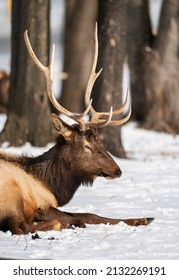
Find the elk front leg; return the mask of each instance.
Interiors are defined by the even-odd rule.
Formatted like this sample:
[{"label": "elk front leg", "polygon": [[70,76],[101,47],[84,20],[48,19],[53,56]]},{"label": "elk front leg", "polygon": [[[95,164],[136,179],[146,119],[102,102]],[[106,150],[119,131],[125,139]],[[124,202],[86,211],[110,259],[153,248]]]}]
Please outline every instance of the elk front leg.
[{"label": "elk front leg", "polygon": [[38,209],[36,213],[35,218],[36,219],[39,221],[44,221],[42,222],[48,221],[55,220],[59,221],[62,225],[66,224],[67,225],[63,227],[66,228],[67,228],[71,226],[72,225],[79,227],[85,227],[85,222],[84,224],[81,218],[82,217],[76,217],[71,213],[64,212],[59,210],[56,208],[50,207],[49,209],[41,210],[43,209]]},{"label": "elk front leg", "polygon": [[82,222],[82,223],[87,224],[101,224],[99,223],[106,224],[112,224],[112,225],[120,223],[118,222],[123,222],[129,225],[130,226],[134,226],[147,225],[153,221],[155,219],[153,218],[147,218],[121,219],[117,219],[102,217],[98,215],[89,213],[67,213],[66,211],[66,214],[70,214],[71,215]]},{"label": "elk front leg", "polygon": [[123,222],[131,226],[147,225],[152,222],[155,218],[147,218],[127,219],[115,219],[98,216],[99,215],[88,213],[75,213],[63,212],[55,208],[51,207],[49,209],[44,211],[40,209],[37,211],[37,215],[38,219],[43,220],[50,220],[55,219],[69,224],[70,225],[74,225],[78,227],[85,227],[85,224],[101,224],[99,223],[106,224],[116,224],[120,222]]}]

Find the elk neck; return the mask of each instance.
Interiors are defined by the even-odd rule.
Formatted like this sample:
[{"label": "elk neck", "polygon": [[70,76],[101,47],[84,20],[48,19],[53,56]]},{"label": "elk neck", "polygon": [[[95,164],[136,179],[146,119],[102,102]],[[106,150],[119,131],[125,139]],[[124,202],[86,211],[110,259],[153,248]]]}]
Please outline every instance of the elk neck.
[{"label": "elk neck", "polygon": [[23,164],[23,168],[29,173],[46,185],[55,196],[58,202],[58,206],[62,206],[69,202],[78,188],[82,184],[92,184],[93,180],[89,177],[84,174],[81,176],[77,176],[75,171],[73,167],[73,157],[67,149],[63,139],[59,137],[57,143],[48,151],[41,155],[37,157],[26,157],[25,161]]}]

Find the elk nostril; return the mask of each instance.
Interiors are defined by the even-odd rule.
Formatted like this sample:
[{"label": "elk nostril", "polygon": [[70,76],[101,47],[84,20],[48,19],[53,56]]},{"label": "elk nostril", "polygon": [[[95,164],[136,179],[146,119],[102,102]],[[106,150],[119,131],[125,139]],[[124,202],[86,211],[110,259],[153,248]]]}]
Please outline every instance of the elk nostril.
[{"label": "elk nostril", "polygon": [[120,169],[116,172],[116,176],[119,177],[122,175],[122,171]]}]

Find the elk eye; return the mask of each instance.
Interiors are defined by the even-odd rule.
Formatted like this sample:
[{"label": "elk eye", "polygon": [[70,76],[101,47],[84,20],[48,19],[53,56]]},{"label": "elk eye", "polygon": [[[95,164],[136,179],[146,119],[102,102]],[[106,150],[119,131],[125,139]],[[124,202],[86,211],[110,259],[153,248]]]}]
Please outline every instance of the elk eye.
[{"label": "elk eye", "polygon": [[86,145],[84,146],[87,151],[90,152],[88,151],[92,152],[92,150],[90,146],[88,145]]},{"label": "elk eye", "polygon": [[91,131],[89,130],[87,130],[85,134],[86,137],[89,138],[91,137]]}]

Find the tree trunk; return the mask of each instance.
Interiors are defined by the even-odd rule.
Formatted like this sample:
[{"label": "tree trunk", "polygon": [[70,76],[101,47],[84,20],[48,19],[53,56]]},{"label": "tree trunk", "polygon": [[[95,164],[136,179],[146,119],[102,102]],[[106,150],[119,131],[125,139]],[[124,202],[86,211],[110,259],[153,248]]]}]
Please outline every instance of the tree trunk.
[{"label": "tree trunk", "polygon": [[[111,105],[115,110],[121,105],[122,97],[122,85],[123,63],[125,55],[126,29],[126,23],[127,1],[105,0],[107,1],[99,0],[98,20],[99,32],[99,49],[98,70],[103,67],[103,70],[100,76],[97,80],[94,86],[93,97],[95,107],[97,111],[109,111]],[[100,130],[100,134],[103,141],[105,145],[106,149],[116,156],[125,157],[125,153],[121,141],[120,127],[115,126],[115,127],[108,126]]]},{"label": "tree trunk", "polygon": [[66,0],[66,19],[65,42],[65,51],[64,68],[64,72],[68,72],[68,79],[63,81],[62,90],[62,94],[60,102],[64,107],[74,112],[81,112],[84,107],[84,95],[85,89],[87,85],[87,81],[89,76],[92,59],[92,47],[91,43],[93,36],[96,17],[97,7],[97,0]]},{"label": "tree trunk", "polygon": [[44,76],[34,64],[29,55],[26,48],[23,36],[24,31],[27,29],[33,49],[40,61],[46,65],[48,64],[49,41],[49,0],[31,0],[26,1],[20,0],[12,0],[12,23],[11,46],[11,66],[10,89],[10,97],[8,111],[8,118],[3,131],[0,136],[0,142],[7,141],[12,145],[17,146],[21,145],[28,141],[35,145],[40,146],[44,145],[48,142],[51,129],[50,118],[50,113],[47,96]]},{"label": "tree trunk", "polygon": [[178,72],[179,74],[179,4],[178,0],[164,0],[163,3],[160,20],[158,35],[154,42],[152,51],[148,55],[151,59],[147,58],[148,66],[146,70],[145,76],[146,88],[148,92],[148,103],[149,105],[147,117],[143,124],[145,128],[174,133],[179,133],[179,85]]},{"label": "tree trunk", "polygon": [[128,62],[130,73],[130,82],[132,102],[132,115],[133,119],[140,121],[144,120],[147,114],[147,94],[145,84],[144,73],[147,66],[145,62],[146,47],[151,47],[153,38],[151,31],[150,21],[149,14],[149,8],[148,1],[144,0],[140,0],[136,1],[129,1],[128,8],[127,19],[128,17],[127,28],[128,29],[127,36],[127,46]]}]

